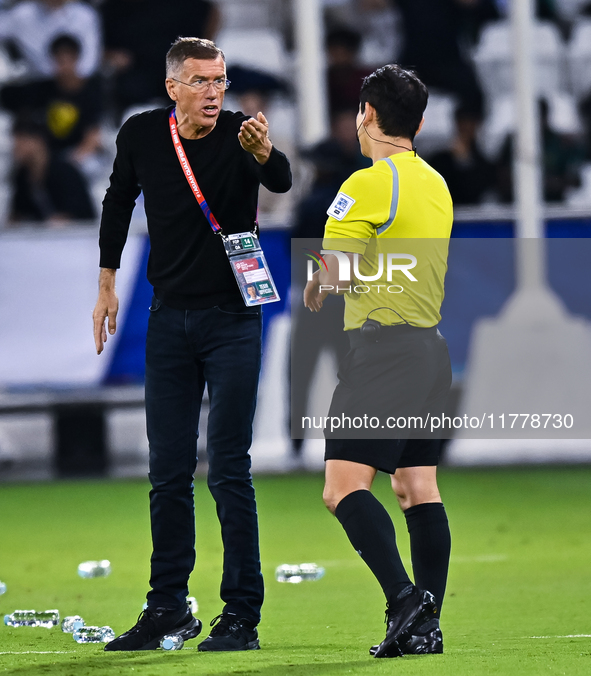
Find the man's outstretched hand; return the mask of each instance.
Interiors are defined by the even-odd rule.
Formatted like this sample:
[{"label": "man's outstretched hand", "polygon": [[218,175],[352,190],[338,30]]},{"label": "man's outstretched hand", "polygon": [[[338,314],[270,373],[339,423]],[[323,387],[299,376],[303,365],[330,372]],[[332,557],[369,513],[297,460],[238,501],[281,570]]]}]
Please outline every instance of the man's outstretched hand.
[{"label": "man's outstretched hand", "polygon": [[264,164],[269,158],[273,147],[268,135],[269,127],[268,122],[262,112],[258,112],[257,118],[251,118],[243,122],[238,136],[239,141],[243,149],[254,155],[259,164]]}]

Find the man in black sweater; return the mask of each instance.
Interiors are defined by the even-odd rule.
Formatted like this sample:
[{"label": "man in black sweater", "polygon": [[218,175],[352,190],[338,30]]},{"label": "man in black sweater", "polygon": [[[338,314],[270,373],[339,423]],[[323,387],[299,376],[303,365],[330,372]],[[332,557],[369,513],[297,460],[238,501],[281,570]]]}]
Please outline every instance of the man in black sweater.
[{"label": "man in black sweater", "polygon": [[250,474],[250,449],[261,355],[261,306],[245,307],[225,252],[222,238],[215,234],[191,187],[177,157],[172,132],[175,118],[182,148],[203,195],[225,235],[253,230],[255,224],[259,183],[275,192],[286,192],[292,184],[288,159],[273,146],[268,136],[268,124],[261,112],[256,119],[221,109],[227,82],[223,53],[210,41],[196,38],[179,38],[168,51],[166,88],[176,107],[150,111],[130,118],[119,131],[113,174],[103,205],[100,238],[99,296],[94,313],[94,329],[97,352],[101,353],[108,334],[115,334],[118,302],[115,292],[115,278],[136,198],[143,191],[151,245],[147,277],[154,287],[146,347],[146,410],[150,455],[150,504],[153,548],[148,606],[134,627],[107,645],[104,650],[156,649],[164,634],[180,634],[184,639],[197,637],[202,625],[187,609],[188,579],[195,563],[195,527],[193,489],[200,405],[206,382],[210,401],[207,436],[209,466],[208,485],[215,501],[225,550],[220,594],[225,605],[209,637],[198,646],[203,651],[258,649],[257,630],[263,596],[255,497]]}]

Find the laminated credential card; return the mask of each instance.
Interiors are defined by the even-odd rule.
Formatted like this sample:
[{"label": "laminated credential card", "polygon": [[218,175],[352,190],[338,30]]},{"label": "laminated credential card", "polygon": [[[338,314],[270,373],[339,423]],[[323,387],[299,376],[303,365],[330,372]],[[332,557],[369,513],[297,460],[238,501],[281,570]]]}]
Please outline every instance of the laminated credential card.
[{"label": "laminated credential card", "polygon": [[227,255],[245,304],[250,306],[279,301],[280,297],[268,266],[257,236],[250,232],[229,235],[224,239],[224,243]]}]

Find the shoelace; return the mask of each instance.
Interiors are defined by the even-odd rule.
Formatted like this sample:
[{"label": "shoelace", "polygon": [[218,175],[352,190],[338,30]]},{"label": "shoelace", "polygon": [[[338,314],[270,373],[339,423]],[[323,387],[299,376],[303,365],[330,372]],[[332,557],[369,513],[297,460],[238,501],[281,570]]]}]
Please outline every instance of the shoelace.
[{"label": "shoelace", "polygon": [[402,601],[412,594],[414,590],[411,586],[402,591],[408,591],[408,593],[405,593],[402,597],[397,599],[391,606],[389,602],[386,603],[385,618],[385,623],[388,624],[389,620],[399,612],[402,604]]},{"label": "shoelace", "polygon": [[396,613],[396,604],[393,604],[394,608],[390,607],[390,603],[388,601],[386,604],[385,617],[384,621],[387,625],[390,620]]},{"label": "shoelace", "polygon": [[238,618],[233,619],[229,614],[222,613],[216,617],[210,622],[210,626],[214,627],[210,633],[210,635],[219,635],[227,632],[234,633],[240,626]]},{"label": "shoelace", "polygon": [[399,611],[399,607],[395,607],[397,606],[395,604],[393,608],[390,608],[389,604],[387,602],[386,607],[385,613],[385,617],[384,621],[387,625],[391,619],[397,615]]},{"label": "shoelace", "polygon": [[146,608],[139,614],[137,622],[135,626],[138,629],[143,626],[150,622],[154,623],[158,616],[162,614],[162,612],[158,612],[158,608],[156,611]]},{"label": "shoelace", "polygon": [[135,627],[137,629],[139,629],[150,621],[152,620],[151,613],[147,607],[139,614]]}]

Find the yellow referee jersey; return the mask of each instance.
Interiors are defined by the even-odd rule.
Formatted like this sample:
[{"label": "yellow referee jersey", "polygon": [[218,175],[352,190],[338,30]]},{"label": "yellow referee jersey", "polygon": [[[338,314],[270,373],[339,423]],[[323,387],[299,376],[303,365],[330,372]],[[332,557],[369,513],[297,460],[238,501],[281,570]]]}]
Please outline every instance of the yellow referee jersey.
[{"label": "yellow referee jersey", "polygon": [[453,218],[453,209],[450,194],[444,179],[413,151],[393,155],[355,173],[345,181],[327,213],[329,217],[325,227],[323,250],[357,253],[352,278],[341,280],[338,285],[345,290],[345,330],[360,328],[368,317],[386,325],[405,323],[419,327],[432,327],[441,320],[440,308],[444,295],[444,279],[447,268],[448,247]]}]

